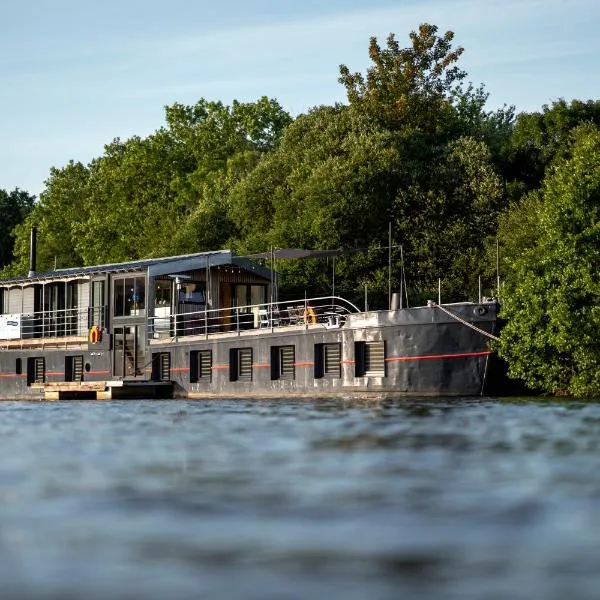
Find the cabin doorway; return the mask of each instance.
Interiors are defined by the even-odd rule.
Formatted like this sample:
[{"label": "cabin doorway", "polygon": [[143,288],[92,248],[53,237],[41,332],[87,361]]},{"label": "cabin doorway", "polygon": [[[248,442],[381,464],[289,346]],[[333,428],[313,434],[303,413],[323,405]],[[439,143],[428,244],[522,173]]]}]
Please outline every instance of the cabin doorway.
[{"label": "cabin doorway", "polygon": [[145,336],[145,325],[129,325],[114,328],[114,356],[113,375],[118,378],[132,378],[145,376],[146,365]]}]

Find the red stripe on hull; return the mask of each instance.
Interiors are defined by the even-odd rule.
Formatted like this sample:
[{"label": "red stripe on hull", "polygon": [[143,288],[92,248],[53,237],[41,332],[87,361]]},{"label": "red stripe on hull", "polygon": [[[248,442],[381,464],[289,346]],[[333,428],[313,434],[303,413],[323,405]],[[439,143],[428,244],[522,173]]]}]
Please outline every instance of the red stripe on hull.
[{"label": "red stripe on hull", "polygon": [[482,351],[480,352],[475,352],[451,354],[430,355],[399,357],[393,357],[385,358],[386,362],[398,362],[422,360],[442,359],[461,358],[488,356],[493,353],[490,351]]}]

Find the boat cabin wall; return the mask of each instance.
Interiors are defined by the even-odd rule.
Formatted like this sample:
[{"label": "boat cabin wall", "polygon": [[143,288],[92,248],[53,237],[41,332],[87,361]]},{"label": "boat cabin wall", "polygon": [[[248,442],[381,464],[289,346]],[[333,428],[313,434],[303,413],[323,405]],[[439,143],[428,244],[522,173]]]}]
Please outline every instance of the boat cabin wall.
[{"label": "boat cabin wall", "polygon": [[0,339],[10,339],[69,336],[86,336],[88,328],[88,314],[90,303],[90,283],[88,277],[79,279],[24,282],[0,287]]},{"label": "boat cabin wall", "polygon": [[148,306],[152,307],[148,316],[165,317],[174,314],[185,314],[207,310],[215,310],[250,304],[259,304],[268,302],[271,294],[270,282],[254,273],[235,266],[220,266],[211,268],[207,274],[207,269],[201,269],[150,278],[147,293]]}]

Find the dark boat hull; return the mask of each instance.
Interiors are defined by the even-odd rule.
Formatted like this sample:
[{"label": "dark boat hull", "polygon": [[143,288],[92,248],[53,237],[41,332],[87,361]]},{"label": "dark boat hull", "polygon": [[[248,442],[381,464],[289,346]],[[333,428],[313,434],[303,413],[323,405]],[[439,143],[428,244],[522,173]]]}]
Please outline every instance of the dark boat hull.
[{"label": "dark boat hull", "polygon": [[[0,350],[0,399],[26,399],[82,397],[115,397],[115,392],[141,396],[158,393],[187,398],[246,397],[353,397],[376,398],[411,396],[475,396],[494,392],[490,369],[492,354],[489,347],[490,337],[497,333],[497,303],[447,305],[445,311],[435,306],[410,309],[352,314],[341,326],[320,324],[259,329],[165,340],[153,339],[147,344],[145,366],[137,377],[114,377],[114,352],[109,336],[100,344],[83,343],[79,346],[63,347],[14,348]],[[292,357],[284,374],[277,363],[282,348]],[[72,365],[75,356],[84,366],[82,375],[73,381]],[[198,375],[198,359],[210,356],[208,371]],[[240,356],[250,359],[249,367],[241,371],[237,361]],[[43,382],[35,371],[43,367]],[[369,361],[369,353],[378,355]],[[336,354],[326,355],[332,348]]]}]

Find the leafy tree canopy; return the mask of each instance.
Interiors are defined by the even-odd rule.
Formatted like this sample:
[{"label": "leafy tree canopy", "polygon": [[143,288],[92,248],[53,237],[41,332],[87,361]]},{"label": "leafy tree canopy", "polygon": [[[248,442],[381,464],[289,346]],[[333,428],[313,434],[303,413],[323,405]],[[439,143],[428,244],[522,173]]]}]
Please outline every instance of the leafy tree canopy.
[{"label": "leafy tree canopy", "polygon": [[346,87],[349,102],[375,117],[389,128],[411,126],[422,131],[435,131],[439,121],[440,112],[448,108],[448,102],[451,91],[466,75],[456,64],[463,51],[462,47],[452,48],[453,33],[449,30],[441,38],[437,34],[438,28],[434,25],[424,23],[417,30],[410,33],[411,46],[402,49],[393,34],[388,35],[386,48],[381,48],[374,36],[370,39],[369,56],[374,65],[367,70],[366,77],[359,73],[351,73],[347,66],[341,64],[339,81]]},{"label": "leafy tree canopy", "polygon": [[45,189],[24,223],[15,229],[15,261],[11,268],[14,273],[24,274],[28,271],[29,237],[31,227],[36,226],[38,230],[37,259],[37,271],[49,271],[56,265],[60,267],[78,266],[83,264],[83,259],[76,249],[77,239],[75,231],[77,224],[87,220],[87,213],[84,209],[84,202],[87,192],[89,169],[81,163],[72,161],[60,169],[52,168]]},{"label": "leafy tree canopy", "polygon": [[589,101],[574,100],[569,103],[562,99],[544,106],[540,112],[522,113],[517,117],[507,153],[506,163],[503,167],[503,173],[509,187],[509,195],[512,200],[517,200],[523,194],[540,187],[547,170],[553,163],[555,159],[561,160],[567,157],[571,142],[571,132],[580,125],[590,123],[600,127],[600,101],[587,100]]},{"label": "leafy tree canopy", "polygon": [[135,136],[125,141],[116,139],[105,147],[104,154],[86,166],[73,161],[61,169],[52,169],[44,192],[25,226],[17,232],[17,259],[12,270],[22,273],[27,269],[28,227],[34,224],[39,228],[38,259],[41,268],[115,262],[143,257],[214,249],[225,244],[231,232],[227,200],[228,188],[254,168],[262,155],[276,146],[291,117],[273,100],[262,98],[254,103],[234,102],[231,107],[201,99],[195,106],[174,105],[166,108],[167,125],[145,138]]},{"label": "leafy tree canopy", "polygon": [[13,259],[14,237],[13,239],[12,232],[15,227],[23,222],[34,206],[35,197],[22,190],[17,188],[10,192],[0,189],[0,268],[4,267],[10,263]]},{"label": "leafy tree canopy", "polygon": [[[437,287],[437,276],[445,277],[448,294],[464,298],[465,279],[469,280],[472,291],[477,289],[475,266],[481,255],[485,236],[494,234],[501,196],[501,186],[491,164],[489,152],[484,144],[471,138],[459,138],[446,145],[432,148],[402,131],[391,131],[369,116],[351,106],[320,107],[299,118],[288,128],[278,149],[263,159],[255,170],[232,189],[232,220],[236,225],[241,252],[261,251],[273,247],[343,248],[368,250],[339,260],[337,270],[340,286],[345,279],[355,296],[361,295],[365,284],[382,298],[387,299],[387,261],[388,227],[392,224],[395,244],[403,243],[405,251],[404,258],[419,298]],[[298,286],[310,289],[310,282],[319,281],[315,264],[280,266]],[[394,258],[395,286],[400,272],[400,251],[396,248]],[[320,282],[322,292],[331,286],[330,277]]]},{"label": "leafy tree canopy", "polygon": [[[528,213],[528,227],[533,241],[527,242],[523,228],[511,239],[507,235],[510,273],[502,297],[503,305],[502,314],[508,321],[502,333],[499,350],[510,366],[510,374],[523,380],[533,388],[554,393],[593,395],[600,393],[600,342],[597,333],[600,327],[600,280],[597,267],[600,261],[600,129],[593,125],[582,125],[573,132],[574,143],[570,146],[569,157],[556,160],[555,169],[546,175],[540,193],[529,196],[519,214]],[[505,230],[516,219],[504,219],[503,226]]]}]

